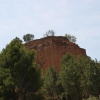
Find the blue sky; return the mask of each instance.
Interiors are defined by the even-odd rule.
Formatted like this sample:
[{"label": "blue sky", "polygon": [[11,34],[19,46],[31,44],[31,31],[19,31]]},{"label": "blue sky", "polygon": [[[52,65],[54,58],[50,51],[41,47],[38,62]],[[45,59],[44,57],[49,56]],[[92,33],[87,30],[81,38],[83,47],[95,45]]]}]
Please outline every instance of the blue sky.
[{"label": "blue sky", "polygon": [[97,58],[100,61],[100,36],[100,0],[0,0],[0,51],[14,38],[17,36],[17,38],[18,36],[21,40],[25,34],[30,33],[35,35],[35,39],[42,38],[46,31],[50,30],[54,30],[56,36],[63,36],[67,33],[73,35],[77,38],[77,42],[76,43],[82,48],[86,49],[86,51],[87,55],[91,57],[93,59]]}]

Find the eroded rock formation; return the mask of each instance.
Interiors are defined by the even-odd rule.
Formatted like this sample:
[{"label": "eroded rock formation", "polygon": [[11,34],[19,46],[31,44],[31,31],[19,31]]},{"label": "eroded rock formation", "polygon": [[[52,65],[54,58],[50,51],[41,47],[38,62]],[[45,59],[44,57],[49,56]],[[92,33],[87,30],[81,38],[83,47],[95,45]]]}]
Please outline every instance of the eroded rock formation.
[{"label": "eroded rock formation", "polygon": [[86,52],[85,49],[79,47],[78,45],[71,42],[69,42],[69,41],[66,37],[58,36],[51,36],[47,37],[31,41],[27,43],[25,43],[25,47],[30,50],[33,49],[36,51],[37,57],[36,61],[39,65],[40,64],[41,69],[45,70],[47,67],[52,66],[57,69],[59,70],[61,64],[61,60],[62,58],[66,53],[67,52],[68,52],[76,56],[80,55],[85,56],[86,56]]}]

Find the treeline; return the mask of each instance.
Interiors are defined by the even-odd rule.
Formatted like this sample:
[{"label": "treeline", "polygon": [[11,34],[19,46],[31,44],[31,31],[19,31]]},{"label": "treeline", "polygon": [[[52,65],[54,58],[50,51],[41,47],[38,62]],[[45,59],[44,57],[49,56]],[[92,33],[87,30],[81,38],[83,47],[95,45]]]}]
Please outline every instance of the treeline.
[{"label": "treeline", "polygon": [[[27,35],[26,33],[23,37],[24,42],[28,42],[33,40],[34,39],[34,35],[29,33]],[[65,37],[71,42],[76,43],[77,38],[74,36],[69,34],[65,34]],[[55,32],[53,30],[49,30],[42,36],[44,37],[55,36]],[[20,41],[22,41],[21,39]]]},{"label": "treeline", "polygon": [[[95,97],[99,98],[100,92],[100,62],[98,62],[95,58],[95,61],[90,59],[89,57],[84,57],[80,55],[81,56],[76,57],[68,53],[62,58],[62,64],[59,72],[58,72],[52,67],[47,68],[45,73],[44,76],[44,88],[43,88],[45,92],[44,92],[47,99],[45,100],[60,100],[61,98],[62,97],[67,98],[63,100],[99,100]],[[89,97],[93,99],[88,99]]]},{"label": "treeline", "polygon": [[[19,38],[15,38],[4,48],[0,54],[0,100],[61,100],[62,97],[62,100],[82,100],[82,99],[86,100],[91,96],[99,98],[100,92],[100,61],[99,63],[96,59],[94,60],[88,57],[84,57],[80,55],[81,56],[76,57],[68,53],[62,58],[62,64],[60,69],[59,72],[52,66],[48,67],[43,75],[42,73],[41,75],[41,70],[37,63],[35,61],[36,55],[34,50],[26,50],[26,49]],[[97,98],[93,99],[96,100],[96,99]]]}]

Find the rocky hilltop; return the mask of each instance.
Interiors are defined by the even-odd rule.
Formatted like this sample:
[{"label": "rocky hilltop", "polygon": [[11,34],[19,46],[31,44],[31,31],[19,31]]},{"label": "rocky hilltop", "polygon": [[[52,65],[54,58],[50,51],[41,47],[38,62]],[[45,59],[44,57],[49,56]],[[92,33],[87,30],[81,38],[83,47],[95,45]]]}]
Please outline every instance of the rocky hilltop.
[{"label": "rocky hilltop", "polygon": [[36,61],[39,65],[40,64],[41,69],[45,70],[47,67],[52,66],[57,69],[59,70],[61,64],[61,60],[62,58],[66,53],[67,52],[68,52],[76,56],[80,55],[85,56],[86,56],[86,50],[82,48],[81,48],[76,44],[69,41],[66,37],[58,36],[51,36],[47,37],[31,41],[27,43],[25,43],[25,47],[30,50],[33,49],[36,51],[37,57]]}]

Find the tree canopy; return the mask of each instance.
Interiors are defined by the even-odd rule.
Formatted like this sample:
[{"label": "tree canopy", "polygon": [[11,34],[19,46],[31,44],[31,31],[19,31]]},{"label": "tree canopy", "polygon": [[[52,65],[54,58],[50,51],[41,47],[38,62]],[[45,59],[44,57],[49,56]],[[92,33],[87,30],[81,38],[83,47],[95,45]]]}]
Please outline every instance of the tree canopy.
[{"label": "tree canopy", "polygon": [[76,37],[69,34],[65,34],[65,38],[66,36],[70,42],[76,43]]},{"label": "tree canopy", "polygon": [[52,67],[51,66],[47,68],[45,72],[44,79],[44,88],[45,90],[47,95],[52,99],[53,99],[54,95],[55,92],[56,94],[56,87],[57,75],[56,70]]},{"label": "tree canopy", "polygon": [[20,38],[16,37],[15,40],[16,38],[19,42],[23,42]]},{"label": "tree canopy", "polygon": [[5,49],[4,48],[0,54],[0,97],[4,99],[5,100],[19,100],[17,99],[25,100],[29,100],[33,98],[34,96],[32,95],[36,95],[36,93],[40,88],[42,86],[41,73],[40,69],[39,69],[37,64],[34,62],[35,58],[35,54],[34,50],[26,50],[24,46],[18,39],[15,39],[11,41],[10,44],[7,45]]},{"label": "tree canopy", "polygon": [[[51,66],[49,67],[45,70],[45,74],[41,75],[41,69],[39,68],[37,63],[35,62],[36,54],[34,50],[27,50],[23,44],[22,45],[22,40],[21,40],[17,37],[11,41],[0,53],[0,100],[43,100],[43,97],[41,93],[43,93],[46,99],[46,100],[50,99],[53,100],[57,99],[58,100],[62,98],[67,98],[67,100],[84,100],[97,99],[100,94],[100,63],[97,59],[93,60],[89,57],[88,56],[84,56],[78,55],[80,56],[75,56],[69,53],[67,53],[62,57],[61,62],[61,66],[58,72],[55,68]],[[76,37],[66,34],[65,36],[72,42],[76,43]],[[23,36],[26,38],[26,42],[33,40],[33,35],[32,38],[30,33],[29,36],[25,35]],[[52,30],[48,30],[50,31],[46,32],[46,36],[54,36],[54,32]]]},{"label": "tree canopy", "polygon": [[26,42],[32,41],[34,37],[34,35],[32,34],[28,34],[30,33],[27,34],[23,36],[23,40]]},{"label": "tree canopy", "polygon": [[44,37],[53,36],[55,35],[55,32],[52,30],[48,30],[44,35]]},{"label": "tree canopy", "polygon": [[[99,91],[100,87],[99,83],[100,79],[99,76],[100,78],[100,64],[98,63],[94,63],[96,62],[92,60],[88,57],[86,57],[80,56],[76,58],[76,57],[68,53],[68,54],[65,55],[62,60],[62,64],[59,75],[60,79],[65,90],[67,95],[71,95],[69,96],[73,99],[71,100],[82,100],[82,98],[86,98],[85,99],[89,97],[90,95],[90,94],[94,96],[98,96]],[[96,71],[94,74],[95,69]],[[97,86],[96,84],[97,82]],[[93,92],[94,91],[96,92]]]}]

